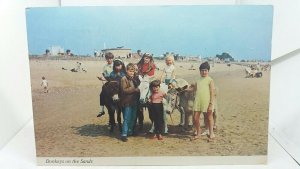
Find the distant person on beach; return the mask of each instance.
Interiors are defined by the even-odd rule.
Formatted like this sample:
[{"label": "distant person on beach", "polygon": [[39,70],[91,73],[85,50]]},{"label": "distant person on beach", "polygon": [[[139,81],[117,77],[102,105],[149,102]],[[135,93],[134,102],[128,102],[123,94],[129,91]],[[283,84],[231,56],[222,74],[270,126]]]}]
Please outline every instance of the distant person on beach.
[{"label": "distant person on beach", "polygon": [[135,68],[134,64],[130,63],[129,63],[126,68],[126,76],[125,76],[121,78],[121,85],[120,90],[121,88],[120,97],[120,101],[122,109],[123,115],[123,123],[121,136],[121,140],[124,142],[128,141],[127,137],[131,135],[134,135],[134,128],[136,116],[139,97],[139,91],[138,84],[135,78]]},{"label": "distant person on beach", "polygon": [[156,67],[154,63],[154,61],[152,55],[148,53],[144,53],[141,59],[137,64],[138,68],[138,74],[144,76],[148,76],[150,80],[150,81],[154,80],[154,76]]},{"label": "distant person on beach", "polygon": [[163,111],[164,113],[163,104],[163,98],[166,97],[166,93],[160,90],[160,80],[155,80],[150,83],[150,85],[151,95],[149,99],[150,105],[149,114],[154,123],[154,135],[150,138],[153,139],[163,140],[162,133],[163,135],[164,120],[164,116]]},{"label": "distant person on beach", "polygon": [[[163,82],[168,85],[173,82],[174,79],[175,81],[175,74],[174,57],[172,55],[168,55],[167,57],[166,55],[165,61],[166,65],[163,69],[163,71],[160,77],[161,84]],[[164,78],[164,82],[163,80]]]},{"label": "distant person on beach", "polygon": [[44,93],[48,93],[48,82],[44,76],[43,75],[42,80],[41,86],[43,87],[44,91]]},{"label": "distant person on beach", "polygon": [[77,62],[76,72],[82,71],[81,70],[81,63],[79,62]]},{"label": "distant person on beach", "polygon": [[[113,70],[113,63],[114,55],[111,53],[109,52],[105,54],[105,58],[107,63],[108,64],[104,65],[103,69],[103,73],[101,74],[105,77],[100,76],[102,77],[96,77],[100,80],[105,80],[105,78],[110,76],[110,74]],[[104,102],[103,102],[105,95],[104,97],[103,91],[103,87],[100,94],[100,111],[98,115],[96,116],[99,117],[100,117],[105,114],[104,109]]]},{"label": "distant person on beach", "polygon": [[202,113],[206,113],[207,121],[208,119],[209,131],[209,138],[210,140],[215,138],[215,136],[213,130],[214,121],[213,116],[213,112],[214,94],[214,90],[215,88],[213,79],[207,74],[209,74],[210,66],[208,63],[209,62],[205,62],[200,65],[199,69],[201,77],[196,81],[196,92],[193,109],[194,113],[193,119],[193,123],[195,128],[195,135],[192,139],[197,139],[201,137],[200,118],[200,114]]}]

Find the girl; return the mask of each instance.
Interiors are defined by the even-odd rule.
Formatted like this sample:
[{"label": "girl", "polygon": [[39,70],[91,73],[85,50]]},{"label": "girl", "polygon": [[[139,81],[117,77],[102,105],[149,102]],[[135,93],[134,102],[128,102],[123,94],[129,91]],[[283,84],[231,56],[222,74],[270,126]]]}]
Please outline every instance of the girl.
[{"label": "girl", "polygon": [[164,83],[168,85],[174,80],[175,80],[175,72],[174,61],[174,57],[172,55],[168,55],[165,59],[166,67],[164,68],[160,78],[161,82],[162,82],[164,76]]},{"label": "girl", "polygon": [[150,80],[153,80],[154,78],[155,71],[156,67],[154,63],[153,57],[149,53],[145,53],[142,58],[137,64],[138,68],[138,74],[144,76],[148,76]]},{"label": "girl", "polygon": [[202,113],[206,113],[208,121],[209,129],[209,139],[214,139],[215,137],[214,133],[213,132],[213,125],[214,123],[212,109],[213,111],[214,95],[214,84],[213,80],[208,74],[210,67],[208,63],[209,62],[205,62],[201,64],[199,68],[201,77],[197,80],[196,85],[196,93],[195,97],[193,110],[194,112],[193,121],[196,133],[195,134],[194,139],[196,139],[200,138],[201,134],[200,121],[200,114]]},{"label": "girl", "polygon": [[154,127],[155,133],[152,137],[152,139],[154,139],[158,138],[158,140],[163,140],[162,134],[163,132],[164,121],[163,112],[163,98],[166,97],[166,93],[160,91],[160,82],[159,80],[155,80],[150,83],[150,88],[152,93],[149,99],[150,105],[151,108],[149,110],[151,119],[153,119],[154,123]]},{"label": "girl", "polygon": [[120,82],[121,78],[125,76],[126,74],[125,66],[122,60],[120,59],[115,59],[113,62],[113,71],[111,72],[109,77]]},{"label": "girl", "polygon": [[[148,76],[149,80],[150,81],[154,80],[154,77],[156,66],[154,63],[154,61],[152,55],[148,53],[144,53],[141,59],[137,64],[137,69],[138,75],[144,76]],[[140,107],[137,113],[138,121],[139,121],[139,125],[141,130],[143,129],[143,124],[144,118],[143,111],[142,107],[138,106]],[[150,116],[151,122],[152,120]]]}]

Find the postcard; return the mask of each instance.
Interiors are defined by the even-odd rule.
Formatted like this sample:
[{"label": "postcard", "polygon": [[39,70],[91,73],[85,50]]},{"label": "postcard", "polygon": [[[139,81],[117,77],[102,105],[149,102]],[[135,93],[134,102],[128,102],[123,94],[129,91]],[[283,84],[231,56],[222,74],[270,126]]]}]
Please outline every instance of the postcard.
[{"label": "postcard", "polygon": [[273,6],[263,6],[197,5],[187,6],[112,6],[90,7],[55,7],[27,8],[26,13],[33,110],[37,161],[39,165],[179,165],[184,166],[214,164],[263,164],[267,162],[271,48]]}]

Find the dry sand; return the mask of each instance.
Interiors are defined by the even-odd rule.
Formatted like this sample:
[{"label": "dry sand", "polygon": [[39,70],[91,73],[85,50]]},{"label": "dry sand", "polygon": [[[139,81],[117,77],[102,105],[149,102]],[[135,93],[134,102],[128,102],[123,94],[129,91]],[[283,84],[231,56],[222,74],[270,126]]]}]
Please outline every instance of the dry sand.
[{"label": "dry sand", "polygon": [[[69,69],[76,67],[76,60],[30,60],[35,133],[37,153],[37,157],[91,157],[114,156],[200,156],[229,155],[233,156],[238,155],[246,156],[251,155],[266,155],[267,151],[269,90],[270,72],[263,72],[263,78],[245,78],[244,67],[232,64],[229,68],[226,64],[216,64],[211,68],[210,75],[213,78],[218,89],[218,129],[216,132],[216,140],[213,142],[208,142],[207,136],[195,141],[190,141],[191,133],[182,132],[180,127],[176,126],[179,124],[179,112],[177,111],[172,115],[174,124],[168,118],[169,131],[169,135],[165,136],[163,141],[153,140],[148,139],[146,133],[150,126],[150,122],[147,111],[144,113],[145,117],[145,123],[144,132],[139,133],[139,135],[134,137],[129,137],[129,141],[125,143],[119,140],[119,133],[117,130],[112,134],[107,130],[108,117],[108,113],[98,119],[96,116],[99,111],[99,95],[102,84],[96,77],[100,75],[105,61],[80,61],[87,72],[78,72],[76,73],[60,69],[63,67]],[[176,66],[177,72],[177,77],[186,79],[189,82],[193,82],[200,76],[198,69],[199,63],[176,62]],[[40,85],[42,76],[45,76],[49,83],[49,93],[43,93],[43,89]],[[156,61],[159,68],[165,64],[161,61]],[[196,70],[187,70],[191,67],[191,63],[195,65]]]}]

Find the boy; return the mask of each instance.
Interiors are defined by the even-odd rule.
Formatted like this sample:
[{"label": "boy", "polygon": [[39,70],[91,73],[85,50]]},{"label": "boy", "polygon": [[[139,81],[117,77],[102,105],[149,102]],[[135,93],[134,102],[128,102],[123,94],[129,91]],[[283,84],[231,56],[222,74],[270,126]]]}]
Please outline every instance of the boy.
[{"label": "boy", "polygon": [[[104,77],[96,77],[100,80],[105,80],[105,78],[110,76],[110,74],[113,70],[113,63],[114,55],[110,52],[109,52],[105,54],[105,58],[107,62],[107,63],[103,68],[103,73],[102,73]],[[98,115],[96,116],[99,117],[100,117],[105,114],[104,109],[104,103],[103,101],[105,96],[104,95],[102,91],[104,90],[101,90],[100,97],[100,111]]]},{"label": "boy", "polygon": [[125,142],[128,140],[126,136],[131,135],[133,134],[133,129],[135,121],[139,96],[139,92],[138,85],[140,85],[136,82],[135,73],[135,68],[134,64],[130,63],[126,66],[126,76],[122,77],[121,82],[120,102],[122,107],[123,117],[123,122],[121,138],[122,141]]}]

